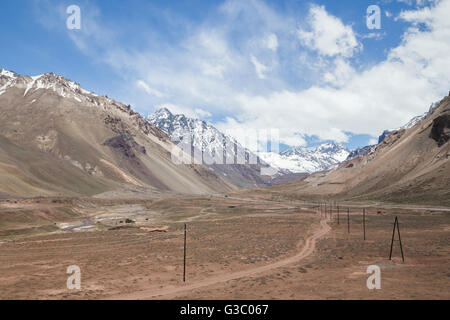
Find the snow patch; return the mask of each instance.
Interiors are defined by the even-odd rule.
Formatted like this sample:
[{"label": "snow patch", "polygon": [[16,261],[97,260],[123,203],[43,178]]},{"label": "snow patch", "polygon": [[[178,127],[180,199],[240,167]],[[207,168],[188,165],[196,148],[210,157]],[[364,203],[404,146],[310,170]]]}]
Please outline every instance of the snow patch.
[{"label": "snow patch", "polygon": [[0,95],[2,95],[5,91],[6,93],[6,89],[7,89],[14,83],[15,79],[11,79],[9,80],[1,87],[0,88]]},{"label": "snow patch", "polygon": [[4,76],[16,79],[17,78],[16,74],[10,71],[4,69],[0,69],[0,75],[3,76]]}]

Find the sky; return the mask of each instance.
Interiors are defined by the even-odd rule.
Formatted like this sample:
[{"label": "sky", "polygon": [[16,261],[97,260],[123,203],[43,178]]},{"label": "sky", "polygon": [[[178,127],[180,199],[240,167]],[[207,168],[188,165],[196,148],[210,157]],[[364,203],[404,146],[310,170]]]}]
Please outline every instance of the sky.
[{"label": "sky", "polygon": [[[17,1],[1,1],[0,38],[0,67],[25,75],[36,75],[48,72],[56,73],[81,84],[83,88],[130,105],[144,117],[162,107],[210,122],[220,130],[227,131],[231,129],[277,129],[282,146],[309,146],[328,141],[340,142],[351,149],[375,143],[383,130],[402,126],[413,117],[426,112],[431,104],[443,98],[450,89],[450,0],[317,0],[237,1],[192,0],[188,1],[136,0],[85,1],[21,0]],[[71,4],[80,7],[80,29],[67,29],[68,8]],[[380,29],[369,29],[367,23],[367,8],[372,5],[380,7]],[[235,136],[239,140],[246,140],[241,136]]]}]

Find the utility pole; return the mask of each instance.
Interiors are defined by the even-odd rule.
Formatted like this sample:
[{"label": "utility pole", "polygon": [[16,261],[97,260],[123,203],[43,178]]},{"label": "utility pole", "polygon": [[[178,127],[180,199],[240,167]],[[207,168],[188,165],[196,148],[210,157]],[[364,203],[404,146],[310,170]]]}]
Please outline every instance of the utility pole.
[{"label": "utility pole", "polygon": [[392,257],[393,245],[395,233],[395,228],[397,227],[399,242],[401,251],[402,259],[403,263],[404,261],[404,256],[403,252],[401,239],[399,227],[399,224],[397,216],[395,218],[392,237],[391,243],[389,260],[391,260]]}]

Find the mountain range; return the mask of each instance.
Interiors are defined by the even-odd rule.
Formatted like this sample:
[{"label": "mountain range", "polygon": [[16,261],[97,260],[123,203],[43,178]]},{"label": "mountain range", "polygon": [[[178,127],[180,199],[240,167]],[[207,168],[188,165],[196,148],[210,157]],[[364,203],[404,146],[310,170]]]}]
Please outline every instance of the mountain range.
[{"label": "mountain range", "polygon": [[301,181],[288,184],[281,187],[273,187],[271,192],[279,192],[284,195],[295,194],[296,197],[303,197],[321,199],[325,197],[329,198],[362,201],[372,200],[380,202],[413,203],[450,205],[450,96],[447,96],[433,106],[428,113],[415,121],[413,125],[387,135],[382,142],[370,148],[370,152],[344,162],[335,169],[326,173],[314,173]]},{"label": "mountain range", "polygon": [[[233,138],[221,132],[212,125],[202,120],[187,117],[182,114],[173,114],[166,108],[162,108],[147,117],[148,121],[166,133],[175,144],[181,143],[187,139],[191,139],[192,145],[196,148],[201,150],[210,157],[214,157],[218,150],[226,149],[227,145],[232,147],[231,149],[236,150],[236,153],[245,154],[245,159],[253,158],[258,160],[258,166],[262,166],[266,169],[269,165],[278,173],[274,176],[297,176],[298,173],[310,173],[329,170],[335,167],[347,158],[349,152],[343,145],[336,143],[327,143],[314,147],[293,147],[279,154],[271,152],[261,152],[255,153],[245,148],[241,145]],[[252,178],[254,185],[270,184],[269,180],[262,181],[259,173],[255,171],[256,175]],[[216,172],[220,172],[228,176],[228,166],[212,166]],[[234,168],[242,171],[249,166],[235,165]]]},{"label": "mountain range", "polygon": [[127,197],[150,196],[162,193],[177,193],[196,194],[236,190],[236,186],[205,166],[194,164],[176,165],[171,160],[171,155],[174,145],[165,133],[148,122],[129,106],[103,96],[100,96],[83,89],[80,85],[61,76],[50,73],[32,77],[20,75],[14,72],[0,69],[0,196],[39,196],[60,195],[108,197]]},{"label": "mountain range", "polygon": [[334,168],[347,158],[350,152],[342,144],[331,142],[312,147],[292,147],[278,154],[273,152],[269,153],[260,153],[261,158],[272,166],[281,169],[286,169],[295,173],[311,173],[321,171],[326,171]]},{"label": "mountain range", "polygon": [[[337,167],[343,162],[365,155],[373,151],[376,145],[365,146],[354,150],[349,150],[340,143],[330,142],[311,147],[294,146],[280,153],[270,152],[260,152],[256,154],[240,145],[235,139],[221,132],[212,125],[202,120],[187,117],[182,114],[173,114],[166,108],[162,108],[147,117],[148,121],[166,133],[175,144],[180,144],[190,139],[193,147],[200,150],[210,158],[214,158],[218,150],[226,149],[227,144],[238,153],[245,154],[245,159],[258,159],[258,166],[269,167],[275,172],[276,181],[283,175],[283,182],[295,180],[308,174],[331,170]],[[251,166],[234,166],[234,172],[231,176],[231,180],[239,186],[246,187],[269,185],[273,184],[274,177],[270,180],[262,179],[258,171],[262,168],[254,165],[254,170],[250,170]],[[406,124],[398,128],[384,131],[379,138],[379,144],[391,133],[410,128],[430,114],[437,104],[433,103],[428,112],[413,118]],[[230,173],[230,166],[224,166],[210,165],[215,171],[227,177]],[[252,183],[247,183],[250,175]]]},{"label": "mountain range", "polygon": [[[450,98],[446,97],[433,105],[427,113],[413,119],[406,125],[385,135],[379,144],[352,151],[337,143],[328,143],[314,147],[293,147],[279,154],[253,153],[239,144],[235,139],[222,133],[213,126],[201,120],[173,114],[167,109],[159,110],[145,119],[130,106],[85,90],[80,85],[61,76],[49,73],[31,77],[0,69],[0,197],[73,196],[89,196],[103,198],[128,198],[153,197],[163,194],[205,194],[229,192],[243,188],[265,187],[283,183],[282,187],[273,186],[273,193],[280,187],[285,194],[294,190],[298,196],[303,194],[309,197],[335,196],[350,199],[379,199],[385,201],[415,201],[448,203],[449,195],[450,151]],[[190,140],[190,147],[199,150],[202,157],[221,157],[224,149],[243,155],[243,163],[230,165],[222,164],[185,163],[177,164],[173,162],[173,150],[185,142],[186,135]]]},{"label": "mountain range", "polygon": [[[246,188],[266,186],[274,184],[280,176],[291,181],[297,177],[287,170],[279,170],[272,168],[256,154],[243,146],[232,137],[223,133],[212,125],[202,120],[188,117],[182,114],[174,114],[166,108],[161,108],[146,118],[151,124],[159,128],[169,136],[172,142],[188,150],[193,149],[192,154],[198,153],[198,161],[205,164],[215,172],[225,177],[237,186]],[[286,176],[291,176],[290,180]]]}]

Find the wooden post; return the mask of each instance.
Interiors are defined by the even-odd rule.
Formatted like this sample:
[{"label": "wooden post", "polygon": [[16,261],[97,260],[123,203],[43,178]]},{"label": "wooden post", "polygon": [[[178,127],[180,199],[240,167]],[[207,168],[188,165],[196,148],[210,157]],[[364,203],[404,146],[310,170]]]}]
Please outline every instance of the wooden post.
[{"label": "wooden post", "polygon": [[184,226],[184,259],[183,276],[183,282],[186,282],[186,251],[187,233],[187,227],[185,223]]},{"label": "wooden post", "polygon": [[399,227],[398,217],[396,216],[395,218],[392,237],[391,243],[389,260],[393,259],[392,258],[393,245],[395,234],[395,228],[397,227],[398,234],[400,246],[402,256],[402,260],[404,263],[404,254],[403,252],[401,239]]},{"label": "wooden post", "polygon": [[393,246],[395,231],[396,226],[397,222],[397,216],[396,216],[394,221],[394,225],[393,230],[391,242],[390,251],[389,260],[391,260],[392,256]]},{"label": "wooden post", "polygon": [[397,218],[397,228],[399,240],[400,247],[401,251],[402,259],[403,263],[405,261],[402,247],[402,243],[400,234],[399,223]]}]

